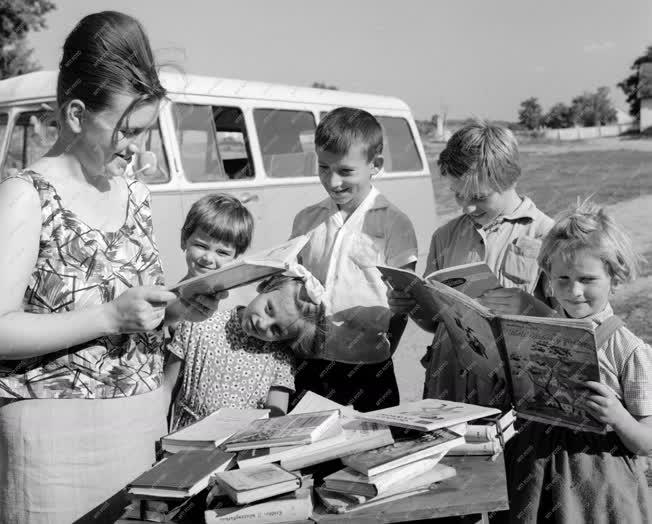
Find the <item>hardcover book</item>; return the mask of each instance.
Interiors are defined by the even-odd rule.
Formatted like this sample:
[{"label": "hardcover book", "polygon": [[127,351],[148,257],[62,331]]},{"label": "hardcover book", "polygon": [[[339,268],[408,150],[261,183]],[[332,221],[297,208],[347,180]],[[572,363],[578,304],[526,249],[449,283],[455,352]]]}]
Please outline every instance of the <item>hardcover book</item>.
[{"label": "hardcover book", "polygon": [[240,469],[222,472],[215,475],[215,480],[225,491],[231,500],[237,504],[246,504],[276,495],[294,491],[301,486],[301,478],[273,464],[266,464],[260,466],[244,469]]},{"label": "hardcover book", "polygon": [[211,450],[201,450],[181,451],[159,462],[153,467],[136,478],[127,486],[129,494],[140,496],[149,496],[174,499],[192,496],[207,487],[211,476],[218,472],[224,471],[234,463],[235,455],[230,453],[226,453],[218,449]]},{"label": "hardcover book", "polygon": [[495,314],[472,298],[434,280],[426,281],[409,271],[381,266],[377,267],[394,289],[409,289],[417,302],[420,317],[443,322],[457,352],[458,359],[464,368],[471,369],[479,376],[485,376],[495,384],[504,384],[507,395],[519,417],[578,430],[604,433],[607,427],[592,417],[581,405],[589,392],[583,385],[586,381],[600,381],[595,332],[592,322],[586,319]]},{"label": "hardcover book", "polygon": [[[322,487],[314,488],[328,513],[346,513],[369,508],[381,504],[428,492],[437,488],[439,482],[455,476],[456,472],[454,468],[441,464],[437,464],[431,469],[420,475],[411,478],[403,482],[395,484],[382,495],[377,497],[364,497],[328,490]],[[316,508],[315,513],[317,518],[321,508]]]},{"label": "hardcover book", "polygon": [[226,451],[236,451],[266,447],[308,444],[318,441],[326,433],[334,427],[339,427],[340,423],[339,419],[340,413],[336,410],[282,416],[269,419],[254,420],[244,429],[236,433],[224,442],[223,446]]}]

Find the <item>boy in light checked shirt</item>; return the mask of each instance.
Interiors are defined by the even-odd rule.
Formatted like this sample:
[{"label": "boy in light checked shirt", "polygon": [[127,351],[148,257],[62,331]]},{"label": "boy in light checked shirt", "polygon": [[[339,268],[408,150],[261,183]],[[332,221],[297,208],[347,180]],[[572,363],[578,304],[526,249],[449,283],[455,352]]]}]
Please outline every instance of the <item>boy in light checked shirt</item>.
[{"label": "boy in light checked shirt", "polygon": [[[425,275],[437,270],[459,265],[484,261],[493,271],[504,288],[517,288],[543,299],[548,295],[537,260],[542,239],[553,225],[553,220],[539,210],[531,199],[517,192],[516,185],[522,171],[518,162],[518,148],[515,136],[506,128],[481,121],[476,121],[463,127],[453,134],[437,160],[441,175],[446,178],[463,213],[436,230],[432,237]],[[504,387],[493,377],[485,376],[465,368],[458,360],[455,349],[443,323],[418,323],[424,329],[434,333],[434,338],[421,361],[426,370],[423,398],[434,398],[507,408]],[[409,293],[392,289],[387,293],[392,312],[407,314],[413,309],[416,303]]]},{"label": "boy in light checked shirt", "polygon": [[316,128],[315,143],[318,160],[320,181],[328,194],[328,198],[299,212],[293,222],[292,237],[310,233],[310,241],[300,255],[301,263],[324,284],[326,313],[324,337],[316,354],[321,358],[303,361],[298,366],[295,382],[298,399],[306,389],[361,411],[369,411],[399,404],[399,394],[391,358],[406,324],[406,316],[393,316],[388,307],[385,284],[375,266],[379,264],[414,270],[417,258],[417,243],[413,225],[407,216],[387,200],[372,184],[372,179],[383,167],[383,135],[381,126],[371,114],[359,109],[341,107],[327,114]]}]

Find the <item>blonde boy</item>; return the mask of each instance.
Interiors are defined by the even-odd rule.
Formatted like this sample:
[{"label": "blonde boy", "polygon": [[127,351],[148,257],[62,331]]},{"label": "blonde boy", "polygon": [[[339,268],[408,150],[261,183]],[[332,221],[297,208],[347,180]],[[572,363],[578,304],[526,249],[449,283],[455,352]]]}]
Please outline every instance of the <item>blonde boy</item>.
[{"label": "blonde boy", "polygon": [[[517,287],[528,292],[543,296],[537,257],[543,237],[552,226],[553,221],[536,207],[530,199],[517,193],[516,184],[521,172],[518,160],[518,147],[514,135],[506,128],[480,121],[476,121],[458,130],[449,140],[438,161],[441,175],[445,177],[463,213],[435,231],[432,237],[425,275],[438,269],[485,260],[505,288]],[[494,382],[492,377],[480,376],[460,366],[444,325],[432,323],[421,327],[436,334],[421,362],[426,369],[424,398],[437,398],[490,405],[501,406],[504,400],[501,385]],[[389,292],[389,300],[393,313],[408,313],[415,302],[407,293]]]},{"label": "blonde boy", "polygon": [[405,326],[405,318],[392,316],[387,304],[386,287],[375,265],[381,264],[414,269],[417,257],[416,237],[412,223],[407,216],[394,206],[372,185],[372,179],[383,167],[383,138],[381,126],[372,115],[363,110],[341,107],[327,114],[316,129],[315,142],[321,183],[328,194],[328,198],[299,212],[294,221],[292,236],[310,233],[311,239],[301,254],[301,262],[319,279],[326,289],[326,336],[318,352],[320,359],[304,361],[299,367],[296,379],[297,393],[309,389],[344,404],[352,404],[359,410],[366,411],[397,404],[399,397],[391,357]]}]

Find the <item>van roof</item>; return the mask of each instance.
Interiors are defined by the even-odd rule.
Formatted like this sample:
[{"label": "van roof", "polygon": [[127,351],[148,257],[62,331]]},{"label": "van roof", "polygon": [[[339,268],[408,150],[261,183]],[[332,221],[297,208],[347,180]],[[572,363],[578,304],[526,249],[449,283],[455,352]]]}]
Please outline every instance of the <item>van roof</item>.
[{"label": "van roof", "polygon": [[[259,82],[166,72],[160,74],[164,87],[170,92],[175,94],[210,95],[226,97],[254,99],[270,101],[284,101],[341,106],[363,107],[375,109],[409,110],[407,104],[398,98],[333,90]],[[41,101],[52,98],[56,93],[57,71],[38,71],[0,81],[0,103]]]}]

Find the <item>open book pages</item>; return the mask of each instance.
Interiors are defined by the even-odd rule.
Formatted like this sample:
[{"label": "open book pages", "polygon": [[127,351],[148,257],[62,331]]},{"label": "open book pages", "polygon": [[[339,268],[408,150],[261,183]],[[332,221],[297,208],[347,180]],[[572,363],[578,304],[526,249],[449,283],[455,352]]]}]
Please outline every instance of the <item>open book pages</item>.
[{"label": "open book pages", "polygon": [[249,425],[251,421],[268,417],[269,409],[245,409],[221,408],[202,419],[188,426],[162,437],[161,444],[163,449],[172,453],[184,449],[201,449],[217,447],[234,433]]},{"label": "open book pages", "polygon": [[412,273],[403,270],[378,267],[381,272],[401,289],[410,289],[418,304],[417,316],[444,323],[462,369],[472,369],[474,374],[497,391],[505,388],[511,402],[519,416],[557,425],[588,431],[604,432],[605,426],[592,419],[581,407],[582,400],[588,391],[581,386],[587,380],[600,381],[594,328],[591,320],[556,317],[540,317],[496,314],[470,297],[436,281],[425,282]]},{"label": "open book pages", "polygon": [[497,277],[485,262],[476,262],[447,268],[433,272],[423,278],[428,281],[435,280],[471,297],[476,298],[489,290],[502,287]]},{"label": "open book pages", "polygon": [[237,459],[238,468],[243,469],[253,467],[258,465],[271,463],[298,458],[332,448],[346,442],[346,434],[340,426],[334,426],[319,439],[313,443],[301,445],[250,449],[238,452]]},{"label": "open book pages", "polygon": [[313,392],[309,390],[307,390],[300,400],[288,414],[294,414],[307,413],[319,411],[324,411],[338,409],[343,416],[350,417],[354,416],[357,412],[353,408],[353,406],[345,406]]},{"label": "open book pages", "polygon": [[[376,497],[364,497],[328,490],[322,487],[314,488],[326,511],[333,513],[344,513],[369,508],[377,505],[428,492],[437,488],[439,482],[455,476],[456,472],[454,468],[441,464],[437,464],[431,469],[423,473],[393,485],[381,495]],[[316,518],[322,508],[318,507],[314,509]]]},{"label": "open book pages", "polygon": [[325,411],[297,414],[253,421],[247,427],[233,435],[222,444],[227,451],[236,451],[266,447],[272,447],[290,445],[308,444],[316,441],[323,437],[325,433],[335,426],[340,428],[340,414],[338,410]]},{"label": "open book pages", "polygon": [[389,425],[424,431],[433,431],[437,429],[444,428],[472,420],[500,413],[499,409],[470,404],[436,399],[423,399],[418,401],[403,403],[397,406],[359,414],[357,417]]},{"label": "open book pages", "polygon": [[295,263],[298,255],[309,239],[308,235],[302,235],[270,249],[241,257],[222,267],[188,279],[171,286],[167,288],[185,297],[189,297],[198,294],[210,294],[223,290],[227,290],[242,286],[281,273],[287,269],[289,264]]},{"label": "open book pages", "polygon": [[340,422],[345,437],[344,441],[329,446],[319,450],[307,449],[307,446],[297,452],[296,456],[281,459],[281,467],[292,471],[342,457],[351,454],[365,451],[392,444],[394,440],[390,429],[386,425],[356,418],[343,417]]}]

